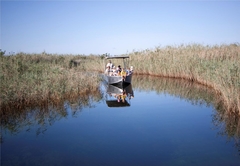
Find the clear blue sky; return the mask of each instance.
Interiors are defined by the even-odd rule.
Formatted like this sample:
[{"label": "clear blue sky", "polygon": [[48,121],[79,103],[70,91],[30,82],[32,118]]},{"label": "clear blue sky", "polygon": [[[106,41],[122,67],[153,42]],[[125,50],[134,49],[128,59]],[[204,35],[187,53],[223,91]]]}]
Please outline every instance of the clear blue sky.
[{"label": "clear blue sky", "polygon": [[9,52],[13,52],[40,53],[44,51],[48,53],[67,54],[98,54],[109,53],[113,55],[118,54],[124,54],[134,51],[140,51],[146,49],[151,49],[160,46],[186,44],[197,43],[205,45],[226,44],[240,42],[240,1],[126,1],[99,1],[81,1],[77,0],[73,1],[7,1],[1,0],[1,39],[0,48]]}]

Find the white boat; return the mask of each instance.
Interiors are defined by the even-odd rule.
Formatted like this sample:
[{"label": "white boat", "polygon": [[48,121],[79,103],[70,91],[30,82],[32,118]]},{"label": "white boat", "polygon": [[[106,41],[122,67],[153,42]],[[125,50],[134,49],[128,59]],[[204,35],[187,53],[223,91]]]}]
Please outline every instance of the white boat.
[{"label": "white boat", "polygon": [[112,71],[112,68],[110,69],[111,71],[109,72],[105,72],[106,68],[107,60],[113,61],[113,64],[118,63],[116,62],[120,63],[121,60],[121,64],[119,64],[115,65],[116,68],[119,65],[124,67],[121,69],[125,69],[125,70],[129,68],[129,56],[113,56],[111,57],[107,57],[105,58],[104,69],[104,78],[107,83],[110,84],[114,85],[115,84],[131,84],[132,77],[133,73],[132,71],[128,73],[124,79],[123,78],[123,77],[114,73],[110,72]]}]

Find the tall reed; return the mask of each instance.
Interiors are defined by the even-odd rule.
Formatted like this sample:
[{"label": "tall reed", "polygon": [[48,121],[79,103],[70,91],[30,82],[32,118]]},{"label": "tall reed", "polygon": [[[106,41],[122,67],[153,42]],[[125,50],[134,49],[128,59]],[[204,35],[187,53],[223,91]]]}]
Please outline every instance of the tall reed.
[{"label": "tall reed", "polygon": [[139,52],[135,52],[128,54],[131,58],[132,65],[134,66],[136,74],[145,74],[168,77],[182,78],[194,81],[211,87],[217,91],[226,104],[226,108],[229,112],[240,113],[240,45],[234,44],[228,45],[205,46],[197,44],[190,45],[171,46],[163,47],[157,47],[151,50],[146,50]]},{"label": "tall reed", "polygon": [[[213,88],[219,95],[219,99],[225,102],[225,110],[230,113],[240,114],[240,44],[206,46],[198,44],[190,44],[188,45],[182,45],[161,47],[161,46],[152,49],[148,49],[140,51],[136,51],[126,54],[130,56],[130,66],[134,66],[134,74],[142,74],[167,77],[180,78],[191,80]],[[68,93],[75,91],[89,90],[93,87],[96,87],[100,78],[95,76],[90,77],[85,75],[85,73],[94,71],[103,72],[104,60],[104,55],[90,55],[86,56],[82,55],[55,55],[43,53],[44,54],[28,54],[20,53],[15,56],[6,57],[1,55],[0,60],[1,69],[0,70],[1,88],[0,104],[12,102],[17,100],[27,102],[26,98],[47,98],[57,98],[55,96],[62,96],[59,94]],[[78,61],[77,67],[74,67],[74,61]]]},{"label": "tall reed", "polygon": [[3,107],[13,105],[17,105],[28,104],[42,101],[51,100],[57,100],[77,93],[79,94],[89,92],[96,90],[99,86],[100,77],[95,73],[87,73],[83,67],[73,68],[71,66],[71,62],[76,58],[80,58],[84,59],[85,56],[62,55],[42,54],[30,54],[21,53],[11,56],[0,56],[0,78],[1,82],[0,93],[0,106]]},{"label": "tall reed", "polygon": [[[134,66],[134,74],[149,75],[167,77],[179,78],[191,80],[207,86],[211,87],[216,90],[219,95],[219,99],[224,101],[227,112],[231,113],[240,114],[240,44],[234,44],[224,45],[226,44],[212,46],[206,45],[206,46],[199,44],[190,44],[186,45],[182,44],[182,45],[160,47],[138,51],[134,51],[125,55],[130,56],[130,66]],[[99,56],[94,59],[91,64],[87,63],[85,64],[87,69],[100,71],[103,69],[99,69],[99,65],[103,65],[104,56]],[[92,66],[89,69],[88,66]]]}]

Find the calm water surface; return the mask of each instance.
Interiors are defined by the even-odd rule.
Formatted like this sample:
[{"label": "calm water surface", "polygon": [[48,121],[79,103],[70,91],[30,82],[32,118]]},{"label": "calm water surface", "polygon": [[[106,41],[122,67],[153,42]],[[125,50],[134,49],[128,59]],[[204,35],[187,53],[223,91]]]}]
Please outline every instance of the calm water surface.
[{"label": "calm water surface", "polygon": [[107,94],[104,86],[101,86],[101,97],[96,99],[94,96],[88,98],[88,104],[84,105],[68,102],[66,101],[61,109],[52,107],[42,114],[36,109],[22,115],[11,117],[2,125],[1,161],[1,166],[10,165],[84,165],[102,166],[111,165],[152,165],[225,165],[240,165],[239,147],[235,144],[239,139],[227,134],[225,122],[218,121],[218,114],[214,104],[214,97],[209,90],[204,87],[195,86],[188,82],[165,80],[158,78],[147,78],[138,77],[132,85],[133,98],[126,98],[126,102],[130,105],[125,107],[108,107],[106,100],[115,100],[116,98]]}]

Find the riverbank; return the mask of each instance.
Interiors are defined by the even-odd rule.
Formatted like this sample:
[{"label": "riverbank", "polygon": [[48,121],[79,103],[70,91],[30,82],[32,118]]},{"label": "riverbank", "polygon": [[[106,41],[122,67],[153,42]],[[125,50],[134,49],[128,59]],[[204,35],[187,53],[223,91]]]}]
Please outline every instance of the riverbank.
[{"label": "riverbank", "polygon": [[[0,102],[1,108],[3,105],[24,104],[29,104],[41,101],[56,100],[60,98],[66,98],[74,94],[89,93],[97,88],[101,80],[97,73],[88,75],[93,71],[102,72],[104,65],[104,59],[105,55],[64,55],[48,54],[44,52],[41,54],[31,54],[19,53],[15,55],[7,56],[1,55],[0,60],[1,69],[0,70],[1,87]],[[240,44],[206,46],[195,44],[189,45],[171,46],[161,47],[157,47],[153,49],[148,49],[140,51],[134,51],[126,55],[130,56],[130,65],[134,67],[134,73],[139,74],[186,79],[205,85],[212,88],[217,92],[219,101],[224,103],[224,109],[229,113],[240,114]]]},{"label": "riverbank", "polygon": [[69,56],[46,54],[30,54],[20,53],[16,55],[6,56],[0,56],[0,63],[1,67],[0,72],[1,83],[0,94],[0,103],[1,109],[16,108],[21,107],[24,105],[39,105],[39,103],[56,102],[60,101],[65,98],[69,98],[86,93],[90,93],[95,91],[98,89],[100,80],[97,73],[92,73],[90,74],[85,72],[85,69],[81,68],[73,68],[71,62],[75,57],[70,55]]},{"label": "riverbank", "polygon": [[139,52],[135,52],[128,54],[131,58],[132,65],[134,66],[136,74],[147,74],[151,75],[167,77],[180,78],[191,80],[198,83],[203,84],[214,89],[219,95],[219,100],[223,100],[225,104],[226,108],[225,109],[230,113],[235,113],[240,115],[240,45],[233,44],[229,45],[203,46],[202,45],[195,44],[191,45],[171,46],[161,48],[161,46],[151,50],[146,50]]}]

